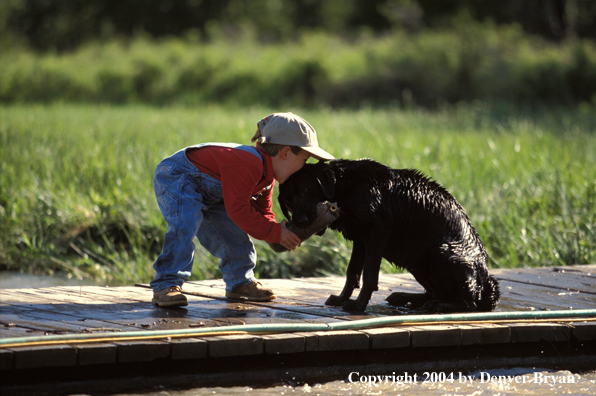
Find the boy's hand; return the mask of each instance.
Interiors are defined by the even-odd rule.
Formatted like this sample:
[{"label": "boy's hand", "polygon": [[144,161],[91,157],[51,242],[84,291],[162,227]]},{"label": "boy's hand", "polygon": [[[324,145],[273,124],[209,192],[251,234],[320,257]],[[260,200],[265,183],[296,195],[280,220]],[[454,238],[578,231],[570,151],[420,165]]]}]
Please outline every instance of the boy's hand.
[{"label": "boy's hand", "polygon": [[282,219],[281,223],[281,235],[280,244],[289,251],[295,250],[296,246],[300,246],[301,242],[300,238],[293,232],[289,230],[286,226],[287,221]]}]

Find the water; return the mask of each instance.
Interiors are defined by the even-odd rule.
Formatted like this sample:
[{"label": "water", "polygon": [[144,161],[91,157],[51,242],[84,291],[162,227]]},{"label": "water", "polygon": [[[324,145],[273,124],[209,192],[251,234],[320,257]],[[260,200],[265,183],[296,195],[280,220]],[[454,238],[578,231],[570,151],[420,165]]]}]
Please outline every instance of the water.
[{"label": "water", "polygon": [[73,278],[67,278],[58,276],[38,275],[25,274],[23,273],[8,271],[0,271],[0,289],[29,288],[35,288],[59,286],[88,286],[93,285],[102,286],[106,286],[105,281],[104,283],[86,279],[81,280]]},{"label": "water", "polygon": [[[511,395],[557,395],[561,394],[578,395],[596,395],[596,371],[587,372],[578,374],[567,371],[554,371],[530,368],[513,368],[507,369],[480,371],[469,373],[430,373],[426,376],[419,376],[400,381],[390,373],[384,373],[390,376],[381,385],[377,380],[373,382],[372,377],[353,374],[345,380],[328,382],[321,384],[305,384],[298,386],[277,386],[266,388],[236,387],[221,387],[201,388],[179,391],[161,389],[153,392],[142,393],[143,396],[183,396],[206,395],[228,395],[232,396],[247,395],[307,395],[311,396],[358,395],[394,395],[409,396],[430,395],[469,396],[494,395],[498,396]],[[133,393],[120,396],[133,396]]]}]

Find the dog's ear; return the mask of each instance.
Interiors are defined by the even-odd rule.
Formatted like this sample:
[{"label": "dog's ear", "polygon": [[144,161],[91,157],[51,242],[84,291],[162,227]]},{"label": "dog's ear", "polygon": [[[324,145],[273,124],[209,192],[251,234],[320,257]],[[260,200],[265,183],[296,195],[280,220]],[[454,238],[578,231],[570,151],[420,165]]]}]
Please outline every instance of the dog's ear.
[{"label": "dog's ear", "polygon": [[289,212],[285,203],[281,198],[281,194],[279,194],[278,197],[278,202],[282,212],[288,221],[291,221],[291,216]]},{"label": "dog's ear", "polygon": [[282,210],[282,212],[288,221],[291,221],[292,217],[287,208],[284,204],[281,208]]},{"label": "dog's ear", "polygon": [[322,188],[324,194],[327,200],[332,200],[335,195],[335,189],[336,179],[335,172],[326,164],[322,160],[318,162],[319,171],[316,176],[318,181]]}]

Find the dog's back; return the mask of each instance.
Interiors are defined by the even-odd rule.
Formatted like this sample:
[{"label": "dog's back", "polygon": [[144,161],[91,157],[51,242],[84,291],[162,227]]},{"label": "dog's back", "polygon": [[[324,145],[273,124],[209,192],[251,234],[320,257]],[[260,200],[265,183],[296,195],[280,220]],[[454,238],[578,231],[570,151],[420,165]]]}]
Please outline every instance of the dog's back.
[{"label": "dog's back", "polygon": [[[465,211],[447,190],[415,169],[392,169],[373,160],[336,160],[329,164],[336,174],[336,190],[335,197],[341,210],[348,215],[342,217],[333,225],[341,231],[347,231],[349,235],[354,232],[366,232],[366,226],[383,227],[392,230],[414,250],[423,251],[425,247],[458,241],[462,243],[459,253],[463,255],[486,257],[486,250]],[[359,229],[354,229],[357,222]]]},{"label": "dog's back", "polygon": [[[371,226],[378,227],[382,225],[391,229],[392,236],[383,253],[384,258],[398,266],[405,268],[429,291],[433,291],[440,300],[460,299],[453,294],[452,282],[468,282],[472,292],[465,291],[461,296],[470,308],[481,311],[490,311],[495,307],[499,299],[498,282],[488,274],[488,255],[479,235],[462,207],[446,189],[417,170],[411,169],[392,169],[373,160],[346,161],[343,165],[340,159],[336,164],[338,171],[337,186],[348,185],[352,192],[356,188],[368,195],[366,206],[375,219]],[[340,230],[344,230],[349,235],[367,232],[362,221],[354,222],[354,217],[345,216],[345,222],[338,224]],[[344,201],[340,198],[338,204],[342,211],[351,210],[352,198]],[[453,272],[453,265],[458,266],[461,272]],[[350,182],[342,184],[341,177]],[[338,197],[344,196],[339,192]]]}]

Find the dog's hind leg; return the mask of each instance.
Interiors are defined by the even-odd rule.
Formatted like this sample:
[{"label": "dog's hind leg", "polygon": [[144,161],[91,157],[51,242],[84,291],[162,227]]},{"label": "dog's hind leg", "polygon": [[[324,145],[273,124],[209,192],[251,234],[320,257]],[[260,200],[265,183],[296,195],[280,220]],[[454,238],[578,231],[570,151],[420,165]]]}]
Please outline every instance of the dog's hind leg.
[{"label": "dog's hind leg", "polygon": [[473,307],[471,307],[463,301],[459,302],[449,302],[432,299],[423,304],[422,309],[425,311],[436,313],[442,313],[465,312],[472,312],[477,310]]},{"label": "dog's hind leg", "polygon": [[343,289],[339,296],[337,295],[332,295],[326,300],[325,305],[336,306],[342,306],[347,301],[348,301],[352,294],[354,289],[359,287],[359,283],[364,264],[366,250],[364,242],[354,240],[351,257],[348,265],[345,284]]},{"label": "dog's hind leg", "polygon": [[418,309],[422,307],[425,303],[431,299],[431,296],[427,293],[413,293],[399,292],[395,292],[386,297],[386,301],[391,305],[396,306],[407,307],[413,309]]}]

